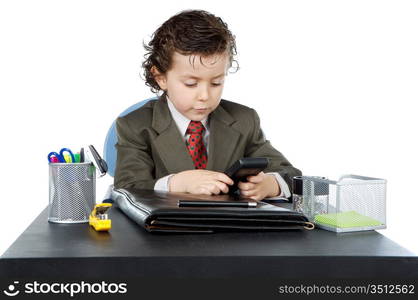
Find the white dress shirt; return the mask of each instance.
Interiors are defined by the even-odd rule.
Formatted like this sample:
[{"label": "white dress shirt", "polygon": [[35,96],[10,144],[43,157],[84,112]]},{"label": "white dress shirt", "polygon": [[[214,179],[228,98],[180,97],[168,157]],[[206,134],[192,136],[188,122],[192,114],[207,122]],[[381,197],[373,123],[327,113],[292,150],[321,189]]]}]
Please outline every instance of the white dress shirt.
[{"label": "white dress shirt", "polygon": [[[170,98],[166,97],[169,109],[172,116],[182,136],[185,144],[191,134],[187,134],[187,129],[191,120],[187,118],[178,111],[169,99]],[[287,184],[280,174],[276,172],[266,173],[267,174],[274,175],[280,187],[281,193],[277,197],[284,197],[289,198],[291,195],[289,188]],[[165,191],[169,191],[169,186],[168,184],[169,178],[176,174],[170,174],[161,178],[155,183],[154,190]],[[205,129],[203,141],[208,155],[209,153],[209,145],[210,125],[207,117],[201,121]],[[267,199],[273,199],[276,197],[272,197]]]}]

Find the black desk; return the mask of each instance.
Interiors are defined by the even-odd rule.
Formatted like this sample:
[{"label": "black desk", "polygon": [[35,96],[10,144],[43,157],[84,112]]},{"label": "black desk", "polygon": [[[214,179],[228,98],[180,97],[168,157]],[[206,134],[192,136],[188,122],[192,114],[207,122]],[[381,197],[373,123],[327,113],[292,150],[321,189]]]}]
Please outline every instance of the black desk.
[{"label": "black desk", "polygon": [[119,209],[113,208],[110,213],[112,228],[109,234],[96,232],[86,224],[53,224],[47,222],[47,210],[46,208],[3,255],[0,259],[0,277],[15,278],[29,276],[33,278],[89,278],[93,279],[116,278],[144,278],[153,279],[169,278],[174,280],[225,279],[237,278],[248,279],[261,278],[279,280],[282,279],[334,279],[338,278],[353,279],[357,278],[370,279],[404,279],[409,281],[418,279],[418,257],[382,235],[374,231],[338,234],[318,229],[311,231],[258,232],[199,234],[150,234],[129,219]]}]

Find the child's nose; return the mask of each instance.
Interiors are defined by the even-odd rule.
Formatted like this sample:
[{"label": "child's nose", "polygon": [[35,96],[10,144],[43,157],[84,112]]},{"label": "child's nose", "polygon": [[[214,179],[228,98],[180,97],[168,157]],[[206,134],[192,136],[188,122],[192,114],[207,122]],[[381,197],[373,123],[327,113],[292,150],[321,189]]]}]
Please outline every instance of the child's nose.
[{"label": "child's nose", "polygon": [[207,88],[204,84],[199,90],[199,93],[198,98],[200,101],[204,101],[208,100],[209,96],[208,86]]}]

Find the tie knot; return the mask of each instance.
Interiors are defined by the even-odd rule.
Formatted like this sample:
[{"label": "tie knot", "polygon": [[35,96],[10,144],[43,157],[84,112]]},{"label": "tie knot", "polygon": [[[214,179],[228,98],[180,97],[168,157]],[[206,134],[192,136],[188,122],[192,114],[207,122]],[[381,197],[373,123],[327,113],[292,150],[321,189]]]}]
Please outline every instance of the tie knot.
[{"label": "tie knot", "polygon": [[205,129],[203,125],[200,121],[190,121],[190,122],[187,129],[187,134],[202,134],[202,133],[204,130]]}]

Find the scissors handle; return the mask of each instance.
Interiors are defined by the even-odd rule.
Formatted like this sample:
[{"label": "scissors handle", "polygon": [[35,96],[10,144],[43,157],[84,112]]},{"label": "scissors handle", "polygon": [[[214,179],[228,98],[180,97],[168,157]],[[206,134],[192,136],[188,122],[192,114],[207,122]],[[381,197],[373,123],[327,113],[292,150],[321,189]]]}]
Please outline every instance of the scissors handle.
[{"label": "scissors handle", "polygon": [[56,152],[50,152],[48,155],[48,161],[51,163],[60,162],[65,162],[65,160],[63,161],[63,157],[61,157],[61,155]]},{"label": "scissors handle", "polygon": [[75,157],[71,150],[68,148],[62,148],[60,151],[60,157],[62,158],[63,162],[66,162],[64,156],[64,152],[66,152],[70,155],[71,159],[71,163],[75,163],[76,161]]}]

